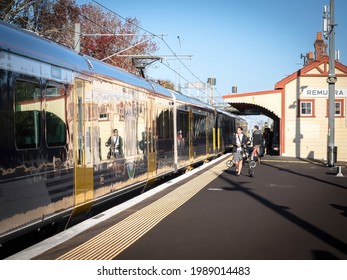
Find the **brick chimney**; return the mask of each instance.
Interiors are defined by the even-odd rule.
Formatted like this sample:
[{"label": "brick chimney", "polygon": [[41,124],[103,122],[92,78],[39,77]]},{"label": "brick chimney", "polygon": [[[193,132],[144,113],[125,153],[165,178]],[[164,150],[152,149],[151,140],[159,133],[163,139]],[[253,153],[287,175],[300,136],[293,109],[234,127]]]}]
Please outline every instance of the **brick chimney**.
[{"label": "brick chimney", "polygon": [[321,57],[326,56],[327,56],[327,46],[328,46],[322,38],[322,34],[321,32],[317,32],[317,37],[314,44],[315,52],[315,60],[319,60]]},{"label": "brick chimney", "polygon": [[310,53],[309,51],[306,55],[306,61],[305,65],[308,65],[314,62],[313,54],[311,50]]}]

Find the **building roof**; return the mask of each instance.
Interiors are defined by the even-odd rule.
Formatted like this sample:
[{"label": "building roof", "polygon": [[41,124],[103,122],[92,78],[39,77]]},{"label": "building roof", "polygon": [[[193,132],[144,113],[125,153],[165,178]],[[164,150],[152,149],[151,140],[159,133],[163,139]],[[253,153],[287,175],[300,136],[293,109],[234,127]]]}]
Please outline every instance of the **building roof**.
[{"label": "building roof", "polygon": [[[295,72],[285,78],[281,80],[275,84],[275,88],[276,90],[280,90],[284,88],[286,84],[296,79],[297,77],[302,76],[310,76],[314,77],[323,76],[327,76],[329,72],[329,58],[328,56],[324,56],[320,58],[321,59],[315,61],[308,65],[307,65]],[[346,77],[347,73],[347,66],[346,66],[342,64],[337,61],[335,61],[335,73],[337,77],[342,76]]]},{"label": "building roof", "polygon": [[[222,97],[223,99],[235,108],[242,114],[248,115],[255,114],[262,114],[273,118],[274,116],[281,117],[281,95],[284,91],[286,85],[301,76],[312,77],[327,77],[329,72],[329,56],[323,56],[318,60],[316,60],[307,65],[276,83],[273,90],[254,92],[238,93],[228,94]],[[335,63],[335,73],[337,77],[347,77],[347,67],[337,61]]]}]

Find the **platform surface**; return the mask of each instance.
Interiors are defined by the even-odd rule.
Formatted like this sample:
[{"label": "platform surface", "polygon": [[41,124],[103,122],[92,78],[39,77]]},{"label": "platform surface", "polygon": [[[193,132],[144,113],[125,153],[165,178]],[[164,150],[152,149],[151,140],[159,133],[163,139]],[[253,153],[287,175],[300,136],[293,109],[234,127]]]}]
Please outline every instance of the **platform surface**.
[{"label": "platform surface", "polygon": [[[299,159],[267,156],[263,158],[262,163],[255,168],[255,177],[248,177],[246,167],[240,177],[235,176],[234,168],[227,168],[225,164],[227,157],[221,157],[182,177],[173,181],[151,193],[145,193],[143,198],[117,207],[118,211],[102,214],[88,222],[93,225],[80,225],[74,229],[69,229],[75,233],[64,232],[13,256],[8,259],[72,259],[165,260],[280,260],[347,259],[347,176],[336,176],[336,168],[330,168],[322,164]],[[347,173],[345,165],[341,173]]]}]

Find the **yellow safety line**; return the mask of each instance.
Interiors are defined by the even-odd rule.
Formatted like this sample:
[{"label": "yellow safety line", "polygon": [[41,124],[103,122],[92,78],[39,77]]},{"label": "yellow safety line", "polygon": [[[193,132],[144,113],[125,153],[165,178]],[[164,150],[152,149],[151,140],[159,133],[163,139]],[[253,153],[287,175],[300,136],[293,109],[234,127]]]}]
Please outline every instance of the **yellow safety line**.
[{"label": "yellow safety line", "polygon": [[181,206],[202,189],[225,170],[225,163],[221,162],[197,177],[149,205],[136,212],[108,229],[58,258],[60,260],[102,260],[113,259],[156,225],[171,213]]}]

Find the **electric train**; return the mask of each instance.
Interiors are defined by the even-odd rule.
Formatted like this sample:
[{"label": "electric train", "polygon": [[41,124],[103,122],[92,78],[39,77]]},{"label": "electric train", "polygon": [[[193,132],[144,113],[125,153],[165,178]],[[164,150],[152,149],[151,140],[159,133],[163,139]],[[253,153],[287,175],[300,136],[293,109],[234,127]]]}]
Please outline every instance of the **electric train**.
[{"label": "electric train", "polygon": [[[238,116],[223,111],[160,85],[64,47],[32,33],[0,21],[0,169],[0,245],[26,233],[55,225],[65,228],[76,217],[90,212],[92,208],[133,189],[143,187],[165,176],[186,170],[198,163],[216,157],[231,147],[231,137],[237,126],[247,126],[246,121]],[[122,152],[109,154],[110,148],[105,144],[115,128],[122,139]]]}]

